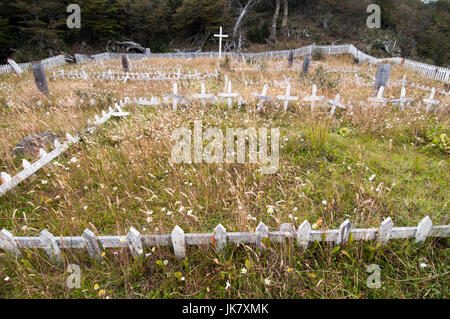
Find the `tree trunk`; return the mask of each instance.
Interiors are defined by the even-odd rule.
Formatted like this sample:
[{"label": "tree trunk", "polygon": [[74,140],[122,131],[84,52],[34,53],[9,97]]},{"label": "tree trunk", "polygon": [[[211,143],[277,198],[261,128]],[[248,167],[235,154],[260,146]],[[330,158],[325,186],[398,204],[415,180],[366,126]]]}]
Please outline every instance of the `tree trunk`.
[{"label": "tree trunk", "polygon": [[280,4],[280,0],[276,0],[276,5],[272,23],[271,33],[270,36],[269,41],[272,42],[276,41],[276,30],[277,22],[279,15]]},{"label": "tree trunk", "polygon": [[248,0],[247,4],[246,4],[236,22],[233,28],[233,32],[232,37],[234,39],[236,38],[236,34],[241,24],[243,19],[247,13],[250,7],[259,1],[260,0]]},{"label": "tree trunk", "polygon": [[286,36],[289,36],[288,25],[288,0],[283,0],[283,11],[282,26],[282,30]]}]

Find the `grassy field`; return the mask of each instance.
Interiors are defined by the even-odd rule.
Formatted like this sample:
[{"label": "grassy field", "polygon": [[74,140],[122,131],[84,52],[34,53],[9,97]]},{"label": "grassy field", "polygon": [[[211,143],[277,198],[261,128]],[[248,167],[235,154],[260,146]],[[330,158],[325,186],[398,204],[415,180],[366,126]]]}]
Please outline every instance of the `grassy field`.
[{"label": "grassy field", "polygon": [[[348,56],[333,56],[313,63],[310,75],[301,78],[298,71],[273,71],[273,66],[285,66],[287,61],[255,61],[252,66],[236,61],[219,69],[219,77],[205,80],[207,92],[216,94],[223,91],[225,74],[247,103],[228,111],[225,101],[203,108],[200,102],[181,107],[174,114],[170,105],[143,107],[132,103],[125,107],[130,117],[106,122],[94,134],[83,136],[82,142],[72,147],[53,164],[45,167],[0,199],[0,228],[6,228],[16,236],[38,236],[41,229],[47,229],[56,236],[80,236],[87,227],[97,235],[126,235],[131,225],[143,233],[170,233],[176,224],[186,232],[211,232],[219,222],[229,231],[253,231],[261,220],[272,230],[278,230],[281,223],[293,223],[297,226],[306,218],[311,224],[323,218],[322,229],[336,229],[347,218],[356,228],[377,227],[382,220],[390,216],[397,226],[415,226],[425,216],[430,216],[435,225],[449,224],[449,97],[436,94],[447,111],[426,113],[423,105],[400,112],[395,106],[376,108],[366,102],[372,94],[372,87],[358,85],[352,73],[326,72],[335,68],[358,69],[358,75],[368,82],[377,69],[368,65],[354,65]],[[315,242],[304,252],[291,241],[281,245],[268,243],[264,254],[247,245],[229,246],[220,256],[210,247],[189,247],[186,260],[177,260],[169,248],[148,249],[134,262],[127,249],[107,250],[102,263],[95,264],[83,250],[64,251],[64,267],[53,266],[42,250],[27,250],[19,260],[11,260],[0,251],[0,296],[7,298],[297,298],[449,298],[449,243],[448,239],[428,239],[422,246],[407,240],[396,240],[381,248],[375,242],[352,242],[342,247]],[[47,97],[40,96],[29,71],[20,76],[0,75],[0,170],[15,176],[21,169],[21,159],[11,156],[11,150],[26,135],[50,130],[59,135],[79,133],[87,124],[87,120],[125,97],[160,97],[172,91],[172,81],[149,82],[57,79],[49,82],[51,94]],[[195,119],[202,119],[204,127],[233,128],[281,128],[280,166],[276,174],[262,175],[257,164],[175,164],[171,162],[172,132],[179,127],[192,127]],[[292,103],[284,113],[278,103],[266,104],[264,111],[258,114],[252,93],[261,92],[264,82],[269,84],[268,96],[284,95],[285,87],[273,85],[273,80],[284,81],[283,75],[291,79],[291,94],[302,98],[311,93],[313,83],[317,85],[319,94],[331,99],[339,93],[346,106],[352,105],[352,111],[338,112],[330,119],[324,109],[311,112],[308,103]],[[143,71],[157,70],[213,72],[217,66],[216,60],[175,60],[153,59],[131,64]],[[422,78],[414,73],[393,65],[391,80],[398,81],[406,74],[408,80],[443,89],[442,83]],[[65,71],[84,70],[88,72],[120,69],[119,60],[77,66],[65,66]],[[78,264],[82,272],[81,289],[69,289],[66,285],[68,264]],[[382,288],[368,288],[366,266],[377,263],[381,268]],[[179,94],[188,95],[200,92],[200,80],[178,82]],[[413,107],[430,92],[408,87],[406,97],[414,97]],[[385,97],[399,98],[401,88],[388,86]],[[237,67],[256,67],[258,71],[231,71]]]}]

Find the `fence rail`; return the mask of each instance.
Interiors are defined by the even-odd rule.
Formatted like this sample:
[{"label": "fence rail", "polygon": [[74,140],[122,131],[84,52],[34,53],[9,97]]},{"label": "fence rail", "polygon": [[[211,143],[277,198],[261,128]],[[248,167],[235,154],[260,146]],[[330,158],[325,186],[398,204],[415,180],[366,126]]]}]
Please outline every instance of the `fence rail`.
[{"label": "fence rail", "polygon": [[224,226],[219,224],[212,233],[186,233],[177,225],[170,234],[141,234],[132,226],[126,236],[97,236],[87,228],[81,236],[67,237],[56,237],[46,230],[42,230],[39,237],[15,237],[8,230],[4,229],[0,232],[0,246],[10,255],[16,257],[21,255],[21,249],[44,249],[53,263],[61,265],[63,260],[61,249],[86,249],[92,259],[101,260],[104,249],[109,248],[128,248],[134,257],[142,254],[145,247],[172,246],[175,256],[183,259],[186,255],[186,247],[197,245],[213,245],[219,253],[227,244],[236,244],[243,243],[256,245],[257,250],[265,250],[264,242],[266,238],[275,243],[282,243],[288,240],[296,241],[296,245],[306,249],[309,243],[317,241],[331,242],[337,245],[342,245],[352,240],[376,240],[382,245],[386,245],[390,239],[397,239],[414,238],[416,243],[423,243],[427,237],[450,237],[450,225],[433,226],[430,218],[426,216],[419,223],[417,227],[394,227],[394,223],[390,217],[384,220],[378,228],[354,229],[352,225],[348,219],[343,222],[338,229],[328,230],[314,230],[306,219],[296,230],[294,224],[282,224],[279,231],[271,231],[261,221],[254,232],[227,232]]},{"label": "fence rail", "polygon": [[[48,153],[43,149],[41,148],[39,152],[40,159],[32,163],[31,163],[24,159],[22,161],[23,170],[16,175],[12,176],[5,172],[1,172],[0,175],[4,182],[4,183],[0,185],[0,197],[14,188],[23,181],[36,173],[40,169],[48,164],[68,149],[71,144],[78,143],[80,139],[79,135],[72,136],[71,134],[67,133],[66,135],[67,141],[62,144],[57,140],[54,141],[54,150]],[[130,102],[130,99],[126,99],[125,102],[121,101],[120,106],[116,104],[114,109],[110,107],[108,112],[102,111],[102,117],[95,115],[94,121],[88,120],[88,125],[87,132],[92,132],[98,126],[104,123],[112,117],[117,117],[126,116],[128,113],[122,111],[121,106]]]},{"label": "fence rail", "polygon": [[[49,69],[67,64],[65,60],[63,55],[60,55],[48,58],[47,58],[41,61],[45,68]],[[13,70],[11,66],[7,64],[8,65],[0,65],[0,74],[4,74],[11,73]],[[33,63],[30,62],[26,63],[18,63],[19,67],[23,70],[27,70],[31,69],[32,64]]]}]

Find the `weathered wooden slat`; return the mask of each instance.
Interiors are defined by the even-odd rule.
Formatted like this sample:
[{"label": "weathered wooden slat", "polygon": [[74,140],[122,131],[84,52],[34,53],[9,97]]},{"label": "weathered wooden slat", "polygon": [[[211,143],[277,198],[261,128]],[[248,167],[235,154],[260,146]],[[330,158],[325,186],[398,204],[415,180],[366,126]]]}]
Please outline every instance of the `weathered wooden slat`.
[{"label": "weathered wooden slat", "polygon": [[351,232],[352,226],[349,220],[347,219],[341,224],[339,229],[338,236],[336,241],[336,245],[343,245],[347,243]]},{"label": "weathered wooden slat", "polygon": [[172,232],[171,236],[172,244],[175,256],[179,258],[185,258],[186,256],[186,247],[184,231],[177,225]]},{"label": "weathered wooden slat", "polygon": [[12,257],[19,257],[21,254],[20,249],[14,237],[8,230],[4,229],[0,232],[0,243],[2,248],[5,249],[8,254]]},{"label": "weathered wooden slat", "polygon": [[394,224],[394,223],[390,217],[388,217],[380,224],[379,233],[379,240],[381,245],[386,245],[388,242],[391,236],[392,231]]},{"label": "weathered wooden slat", "polygon": [[255,233],[256,237],[256,248],[261,251],[265,250],[264,249],[263,239],[269,237],[269,230],[267,226],[262,222],[260,222],[256,229]]},{"label": "weathered wooden slat", "polygon": [[97,261],[101,261],[101,255],[102,251],[101,251],[99,243],[96,236],[93,232],[88,229],[85,229],[82,236],[85,244],[86,249],[87,249],[90,256]]},{"label": "weathered wooden slat", "polygon": [[303,248],[304,249],[306,249],[310,240],[311,236],[311,226],[307,220],[306,220],[298,227],[297,234],[297,244]]},{"label": "weathered wooden slat", "polygon": [[45,230],[41,231],[41,232],[39,237],[41,242],[44,247],[44,248],[52,263],[57,265],[60,266],[63,264],[63,259],[61,250],[58,244],[57,240],[49,231]]},{"label": "weathered wooden slat", "polygon": [[137,257],[143,253],[143,249],[140,232],[135,229],[135,228],[131,227],[127,235],[126,241],[131,253],[133,257]]},{"label": "weathered wooden slat", "polygon": [[425,241],[429,233],[431,232],[432,228],[432,222],[429,216],[427,216],[422,219],[418,225],[415,235],[415,242],[417,243],[421,243]]},{"label": "weathered wooden slat", "polygon": [[227,233],[225,228],[223,225],[219,224],[215,229],[213,234],[214,234],[216,250],[219,252],[221,252],[226,245],[227,243]]}]

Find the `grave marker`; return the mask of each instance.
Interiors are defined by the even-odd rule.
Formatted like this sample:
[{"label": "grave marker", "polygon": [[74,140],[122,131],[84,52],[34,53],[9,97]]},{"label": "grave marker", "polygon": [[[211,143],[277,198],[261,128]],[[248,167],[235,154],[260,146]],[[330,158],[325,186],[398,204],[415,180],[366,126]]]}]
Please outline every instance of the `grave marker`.
[{"label": "grave marker", "polygon": [[124,54],[122,54],[121,57],[122,65],[125,73],[129,72],[129,67],[128,56]]},{"label": "grave marker", "polygon": [[315,84],[314,83],[312,91],[312,95],[308,97],[308,96],[303,98],[303,101],[307,102],[311,102],[311,111],[314,111],[315,106],[315,102],[317,101],[321,101],[325,99],[325,97],[323,96],[318,96],[316,95],[317,91],[317,88]]},{"label": "grave marker", "polygon": [[378,66],[373,90],[374,92],[378,91],[381,86],[382,86],[386,87],[389,79],[391,68],[391,64],[380,64]]},{"label": "grave marker", "polygon": [[298,97],[296,96],[290,96],[291,86],[291,84],[289,83],[286,88],[286,92],[284,96],[277,96],[277,99],[280,100],[284,101],[283,108],[284,112],[286,112],[288,107],[289,101],[294,101],[298,100]]},{"label": "grave marker", "polygon": [[288,58],[288,68],[291,68],[293,64],[294,60],[294,52],[292,51],[290,51]]},{"label": "grave marker", "polygon": [[186,96],[178,95],[178,91],[177,84],[175,81],[173,84],[173,94],[168,94],[164,95],[165,98],[172,99],[173,105],[173,112],[175,112],[177,111],[178,101],[186,98],[184,97]]},{"label": "grave marker", "polygon": [[227,92],[219,93],[218,96],[227,99],[228,106],[228,110],[232,108],[233,98],[237,98],[241,96],[240,95],[239,93],[233,93],[232,90],[231,81],[228,81],[227,90]]},{"label": "grave marker", "polygon": [[40,61],[33,61],[32,64],[32,68],[33,74],[37,88],[41,91],[41,93],[45,95],[49,94],[49,90],[46,77],[45,72],[43,65]]},{"label": "grave marker", "polygon": [[262,222],[260,222],[256,229],[255,233],[256,237],[256,246],[257,250],[263,251],[264,249],[263,239],[269,237],[269,230],[267,226]]},{"label": "grave marker", "polygon": [[375,98],[368,98],[369,103],[370,102],[379,103],[383,104],[389,102],[389,100],[388,98],[384,98],[382,97],[384,92],[384,86],[381,86],[378,91],[377,97]]},{"label": "grave marker", "polygon": [[423,100],[426,104],[426,111],[427,113],[432,109],[433,105],[438,104],[439,104],[439,102],[438,100],[434,100],[435,90],[435,88],[432,88],[430,95],[428,98],[424,98]]},{"label": "grave marker", "polygon": [[331,109],[330,114],[330,118],[332,117],[335,111],[336,107],[339,107],[341,109],[346,109],[346,108],[339,100],[340,96],[341,95],[337,94],[334,100],[327,100],[328,103],[332,106]]},{"label": "grave marker", "polygon": [[220,28],[220,33],[218,34],[214,34],[214,37],[218,37],[219,39],[219,60],[221,59],[222,53],[222,38],[227,38],[228,36],[228,35],[223,34],[222,29],[222,25]]},{"label": "grave marker", "polygon": [[412,98],[407,98],[405,97],[406,93],[406,91],[405,87],[402,87],[401,91],[401,95],[400,99],[394,99],[389,102],[394,103],[398,103],[400,106],[400,110],[404,111],[404,107],[405,103],[409,103],[415,100]]},{"label": "grave marker", "polygon": [[215,99],[215,95],[213,94],[206,94],[205,84],[202,81],[201,86],[201,93],[192,95],[192,98],[197,99],[201,99],[202,103],[202,105],[204,108],[206,104],[206,100],[213,100]]},{"label": "grave marker", "polygon": [[306,55],[308,56],[305,56],[304,61],[303,59],[302,71],[304,75],[307,75],[309,71],[309,69],[311,62],[312,57],[310,55]]},{"label": "grave marker", "polygon": [[268,85],[266,83],[263,88],[262,94],[254,93],[254,95],[259,101],[257,105],[257,112],[261,111],[263,103],[266,101],[273,101],[273,99],[272,98],[267,96]]}]

